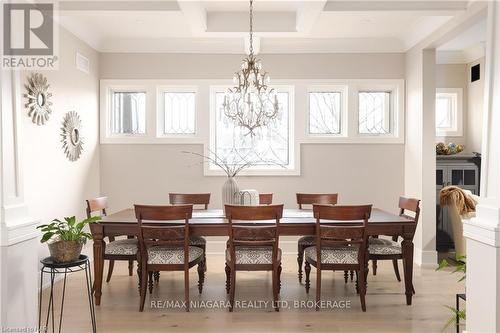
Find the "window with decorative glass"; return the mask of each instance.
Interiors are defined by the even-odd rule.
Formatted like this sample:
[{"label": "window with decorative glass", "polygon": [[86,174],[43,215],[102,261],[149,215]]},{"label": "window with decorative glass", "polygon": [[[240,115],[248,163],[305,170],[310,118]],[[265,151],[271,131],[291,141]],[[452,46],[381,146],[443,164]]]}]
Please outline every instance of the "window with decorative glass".
[{"label": "window with decorative glass", "polygon": [[195,113],[196,107],[196,92],[192,91],[163,91],[163,113],[164,121],[163,134],[168,135],[186,135],[195,134],[196,130],[196,117]]},{"label": "window with decorative glass", "polygon": [[341,134],[342,101],[342,92],[338,91],[330,91],[327,90],[323,91],[309,91],[309,134],[328,135]]},{"label": "window with decorative glass", "polygon": [[118,135],[123,134],[127,135],[142,134],[146,134],[146,93],[138,91],[113,91],[112,93],[109,124],[109,130],[110,134]]},{"label": "window with decorative glass", "polygon": [[391,91],[360,91],[358,94],[358,128],[360,134],[369,134],[382,135],[391,133]]},{"label": "window with decorative glass", "polygon": [[[224,114],[223,106],[225,93],[222,89],[212,93],[213,105],[212,137],[210,149],[212,153],[219,159],[229,164],[238,164],[251,163],[252,167],[248,170],[284,170],[293,168],[294,163],[292,134],[290,121],[291,105],[290,101],[293,97],[291,91],[282,91],[278,90],[277,95],[279,106],[279,115],[267,125],[255,129],[251,132],[246,128],[238,126]],[[217,170],[216,166],[212,164],[209,167],[210,170]]]}]

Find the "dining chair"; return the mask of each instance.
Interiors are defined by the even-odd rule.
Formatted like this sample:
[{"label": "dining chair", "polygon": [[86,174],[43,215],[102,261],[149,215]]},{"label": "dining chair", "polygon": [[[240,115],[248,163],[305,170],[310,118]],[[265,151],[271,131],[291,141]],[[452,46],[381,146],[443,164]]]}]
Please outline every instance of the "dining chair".
[{"label": "dining chair", "polygon": [[[193,205],[193,207],[196,205],[201,205],[206,211],[210,202],[211,193],[198,193],[194,194],[180,193],[169,193],[169,201],[171,205],[188,204]],[[194,246],[199,247],[203,250],[204,255],[206,256],[206,240],[204,237],[196,236],[190,236],[190,245]],[[155,280],[158,281],[159,280],[159,276],[158,272],[155,276]],[[204,269],[206,273],[206,265],[207,261],[205,256],[204,261],[205,265]]]},{"label": "dining chair", "polygon": [[[226,291],[229,295],[230,301],[230,306],[229,311],[233,311],[235,297],[236,271],[272,271],[273,305],[276,311],[279,311],[278,304],[278,299],[280,291],[281,259],[281,249],[278,247],[279,243],[279,222],[282,217],[283,211],[283,204],[278,205],[256,206],[243,206],[225,205],[226,217],[228,221],[229,235],[229,246],[226,250],[226,263],[225,267],[226,275]],[[263,220],[274,221],[274,223],[259,224],[254,222]]]},{"label": "dining chair", "polygon": [[259,204],[264,205],[271,205],[272,203],[273,197],[273,193],[260,193],[259,196]]},{"label": "dining chair", "polygon": [[[338,193],[330,194],[320,194],[300,193],[296,193],[296,197],[298,206],[300,210],[304,209],[303,205],[308,205],[309,207],[313,204],[330,204],[335,205],[338,201]],[[303,264],[304,252],[305,248],[315,245],[315,236],[303,236],[298,239],[298,254],[297,258],[298,266],[298,273],[299,283],[302,283],[303,272],[302,268]]]},{"label": "dining chair", "polygon": [[[377,260],[392,260],[394,270],[397,280],[401,281],[398,264],[398,261],[403,259],[401,243],[398,242],[398,236],[393,236],[392,239],[380,238],[377,236],[373,236],[368,239],[369,251],[369,259],[372,260],[373,275],[376,275],[377,271]],[[399,215],[413,220],[416,226],[418,223],[420,212],[420,200],[411,198],[400,197],[398,206],[400,211]],[[413,216],[407,214],[410,212]],[[412,236],[414,236],[414,231]]]},{"label": "dining chair", "polygon": [[[193,209],[192,205],[158,206],[142,205],[134,205],[135,213],[139,227],[139,243],[140,253],[139,260],[141,276],[140,283],[140,312],[144,311],[147,284],[151,290],[153,275],[154,272],[165,271],[184,271],[184,288],[186,307],[186,311],[189,312],[189,269],[197,265],[197,269],[199,278],[198,284],[198,288],[200,295],[202,293],[204,278],[204,271],[203,266],[204,254],[202,248],[189,245],[189,221],[192,217],[192,213]],[[183,221],[182,223],[165,226],[158,226],[157,221]],[[144,220],[155,221],[148,223]]]},{"label": "dining chair", "polygon": [[[367,228],[368,222],[371,212],[372,205],[352,206],[336,206],[318,205],[314,204],[313,207],[314,216],[316,220],[316,245],[305,248],[305,267],[306,279],[305,284],[306,292],[309,293],[310,285],[310,278],[311,266],[316,267],[316,310],[319,310],[321,291],[321,274],[322,270],[328,270],[355,271],[357,276],[356,289],[360,296],[362,311],[366,311],[365,297],[366,291],[366,278],[368,258],[367,247]],[[354,226],[328,225],[328,221],[360,221],[360,226]]]},{"label": "dining chair", "polygon": [[[108,236],[108,243],[105,244],[104,259],[109,261],[108,272],[106,282],[109,282],[112,276],[115,260],[122,261],[128,261],[128,266],[129,276],[133,276],[133,267],[134,263],[137,259],[138,247],[138,240],[134,236],[117,234]],[[99,214],[102,216],[107,216],[108,201],[107,197],[104,196],[86,200],[86,214],[88,219],[93,215]],[[115,239],[116,236],[127,236],[127,239]]]}]

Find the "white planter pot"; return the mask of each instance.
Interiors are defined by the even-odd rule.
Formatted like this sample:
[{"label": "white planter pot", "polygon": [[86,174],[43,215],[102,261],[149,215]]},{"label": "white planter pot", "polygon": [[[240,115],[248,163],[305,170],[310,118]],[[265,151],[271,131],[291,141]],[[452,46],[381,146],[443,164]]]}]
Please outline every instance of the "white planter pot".
[{"label": "white planter pot", "polygon": [[222,188],[222,202],[223,206],[226,204],[235,204],[235,194],[240,191],[237,183],[234,177],[228,177],[224,184]]}]

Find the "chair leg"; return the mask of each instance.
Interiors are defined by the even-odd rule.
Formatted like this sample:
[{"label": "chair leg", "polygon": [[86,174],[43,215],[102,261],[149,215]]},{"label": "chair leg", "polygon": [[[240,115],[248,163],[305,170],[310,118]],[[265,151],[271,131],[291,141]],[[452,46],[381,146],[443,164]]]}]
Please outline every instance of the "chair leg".
[{"label": "chair leg", "polygon": [[236,270],[234,269],[235,267],[233,266],[233,269],[230,270],[230,274],[231,278],[230,279],[230,304],[229,311],[232,312],[233,312],[235,296],[235,284]]},{"label": "chair leg", "polygon": [[226,262],[225,266],[226,280],[226,294],[228,294],[230,293],[230,289],[231,281],[230,283],[231,275],[230,268],[228,264]]},{"label": "chair leg", "polygon": [[152,294],[153,288],[153,272],[151,271],[152,272],[148,272],[148,281],[149,293]]},{"label": "chair leg", "polygon": [[282,292],[281,291],[281,278],[282,266],[280,262],[280,265],[278,267],[278,293]]},{"label": "chair leg", "polygon": [[413,284],[412,285],[412,293],[415,294],[415,290]]},{"label": "chair leg", "polygon": [[377,260],[372,260],[372,264],[373,274],[375,277],[377,273]]},{"label": "chair leg", "polygon": [[352,283],[354,276],[354,271],[351,270],[350,273],[350,280]]},{"label": "chair leg", "polygon": [[398,263],[397,259],[393,259],[392,261],[395,274],[398,281],[401,282],[401,279],[398,266]]},{"label": "chair leg", "polygon": [[144,264],[141,269],[140,288],[140,306],[139,311],[143,313],[145,301],[146,295],[146,291],[148,279],[148,275]]},{"label": "chair leg", "polygon": [[365,280],[366,282],[366,272],[362,270],[359,275],[359,283],[358,285],[360,298],[362,310],[364,312],[366,312],[366,305],[365,301],[366,287]]},{"label": "chair leg", "polygon": [[276,267],[277,268],[273,268],[272,275],[272,279],[273,299],[273,306],[275,310],[275,311],[279,312],[278,303],[279,287],[278,268]]},{"label": "chair leg", "polygon": [[114,260],[109,260],[108,272],[106,280],[107,284],[110,280],[113,272],[114,264]]},{"label": "chair leg", "polygon": [[355,271],[356,279],[355,285],[356,293],[359,294],[359,275],[358,271]]},{"label": "chair leg", "polygon": [[344,271],[344,280],[346,284],[348,281],[349,275],[349,271],[345,270],[347,271]]},{"label": "chair leg", "polygon": [[298,275],[299,283],[302,283],[302,274],[303,276],[302,269],[304,253],[304,246],[303,246],[300,244],[298,244],[298,254],[297,258],[298,268]]},{"label": "chair leg", "polygon": [[128,271],[129,269],[129,276],[133,276],[133,270],[134,264],[134,260],[129,260]]},{"label": "chair leg", "polygon": [[199,279],[198,284],[199,293],[201,294],[203,289],[204,277],[205,272],[204,269],[204,265],[203,261],[199,263],[197,268],[198,274]]},{"label": "chair leg", "polygon": [[319,264],[316,270],[316,276],[317,280],[316,285],[316,311],[318,311],[320,310],[319,303],[320,305],[321,287],[321,269],[318,267],[320,267]]},{"label": "chair leg", "polygon": [[186,308],[186,312],[189,312],[190,308],[189,299],[190,301],[189,294],[189,269],[188,269],[184,271],[185,296]]},{"label": "chair leg", "polygon": [[207,272],[207,267],[206,250],[206,245],[204,245],[202,246],[203,252],[203,258],[204,256],[203,262],[203,266],[204,272]]},{"label": "chair leg", "polygon": [[153,275],[154,277],[154,282],[158,283],[160,278],[160,273],[161,272],[157,271],[156,272],[155,271]]},{"label": "chair leg", "polygon": [[310,277],[311,267],[309,263],[306,259],[305,266],[305,272],[306,274],[305,285],[307,295],[309,293],[310,285]]}]

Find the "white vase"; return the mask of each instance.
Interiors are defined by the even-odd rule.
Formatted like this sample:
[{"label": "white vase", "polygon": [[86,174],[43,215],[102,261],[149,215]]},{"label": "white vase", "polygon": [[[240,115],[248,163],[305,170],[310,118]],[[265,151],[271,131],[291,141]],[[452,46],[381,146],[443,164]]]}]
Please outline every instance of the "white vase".
[{"label": "white vase", "polygon": [[223,206],[226,204],[235,204],[235,194],[240,191],[237,183],[234,177],[228,177],[224,184],[222,188],[222,202]]}]

